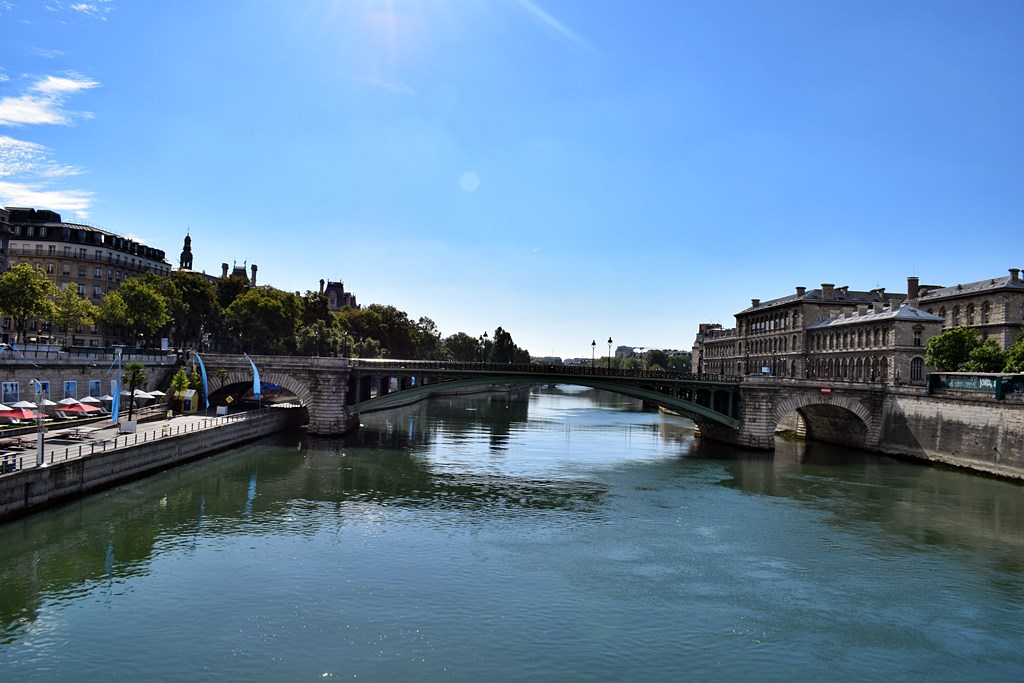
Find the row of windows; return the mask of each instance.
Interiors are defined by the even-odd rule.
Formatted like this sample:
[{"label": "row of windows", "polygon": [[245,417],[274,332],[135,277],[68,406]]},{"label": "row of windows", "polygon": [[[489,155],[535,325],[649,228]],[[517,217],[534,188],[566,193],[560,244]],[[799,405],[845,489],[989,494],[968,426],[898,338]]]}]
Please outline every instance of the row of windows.
[{"label": "row of windows", "polygon": [[[966,326],[972,326],[976,324],[976,310],[975,306],[972,302],[962,309],[960,305],[954,305],[950,312],[952,316],[948,319],[952,327],[957,327],[961,326],[961,319],[962,313],[965,314]],[[982,324],[990,324],[991,312],[990,302],[982,302],[980,319]],[[947,321],[947,312],[945,307],[940,307],[938,315]],[[935,314],[933,309],[928,309],[928,313]],[[1022,315],[1024,315],[1024,307],[1022,307]]]},{"label": "row of windows", "polygon": [[[147,263],[144,259],[125,256],[115,253],[106,253],[106,259],[102,250],[96,250],[92,260],[98,262],[105,262],[132,268],[143,269],[151,269],[164,274],[169,273],[169,267],[161,264]],[[29,245],[23,245],[19,253],[24,256],[32,255],[39,256],[58,257],[55,245],[48,245],[48,249],[44,251],[44,244],[35,244],[34,249]],[[71,247],[64,246],[62,256],[68,258],[76,258],[83,261],[88,260],[87,250],[81,247],[76,254],[72,253]],[[18,254],[19,250],[15,248],[11,253]]]},{"label": "row of windows", "polygon": [[[928,313],[935,314],[943,318],[950,327],[958,327],[963,324],[969,327],[978,324],[986,325],[991,323],[991,315],[992,309],[989,301],[984,301],[980,308],[980,317],[974,303],[967,304],[963,309],[960,305],[955,305],[949,312],[948,318],[946,307],[940,307],[937,314],[932,308],[928,308]],[[1024,322],[1024,301],[1020,306],[1020,320]],[[1009,322],[1010,313],[1007,311],[1007,322]]]},{"label": "row of windows", "polygon": [[[111,270],[107,270],[107,280],[116,283],[120,283],[122,279],[127,280],[132,274],[119,271]],[[32,264],[36,269],[44,269],[48,275],[55,275],[55,267],[53,263],[48,263],[44,264],[36,262]],[[103,277],[103,268],[95,268],[93,272],[93,279],[99,279]],[[71,277],[72,273],[70,267],[66,265],[62,270],[62,277]],[[84,278],[88,277],[86,269],[83,267],[78,268],[78,277]],[[11,260],[10,267],[12,268],[19,262]],[[80,287],[80,294],[84,291]]]},{"label": "row of windows", "polygon": [[815,350],[825,350],[882,347],[889,346],[889,329],[876,327],[865,330],[821,333],[814,334],[811,338],[811,348]]},{"label": "row of windows", "polygon": [[799,312],[783,313],[770,316],[756,317],[739,323],[740,333],[741,333],[745,324],[749,334],[764,334],[773,332],[782,331],[798,327],[799,321]]}]

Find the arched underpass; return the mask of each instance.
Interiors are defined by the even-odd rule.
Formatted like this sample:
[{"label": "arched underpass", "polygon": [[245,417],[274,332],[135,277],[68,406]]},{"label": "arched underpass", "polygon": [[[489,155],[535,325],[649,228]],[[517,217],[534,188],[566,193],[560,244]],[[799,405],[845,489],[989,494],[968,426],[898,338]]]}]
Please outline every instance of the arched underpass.
[{"label": "arched underpass", "polygon": [[868,426],[855,412],[840,406],[825,404],[813,404],[803,406],[783,417],[778,423],[776,433],[787,432],[808,440],[860,448],[867,447]]}]

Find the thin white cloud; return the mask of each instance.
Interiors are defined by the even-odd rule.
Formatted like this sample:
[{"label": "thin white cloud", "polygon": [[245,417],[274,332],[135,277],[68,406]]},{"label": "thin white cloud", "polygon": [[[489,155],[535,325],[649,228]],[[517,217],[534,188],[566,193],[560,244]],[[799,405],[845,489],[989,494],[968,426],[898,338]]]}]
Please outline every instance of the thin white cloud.
[{"label": "thin white cloud", "polygon": [[0,178],[9,178],[14,177],[27,178],[36,177],[49,179],[77,175],[83,172],[76,167],[58,164],[52,160],[49,149],[42,145],[35,143],[0,135]]},{"label": "thin white cloud", "polygon": [[71,78],[52,76],[47,76],[46,78],[38,82],[30,88],[33,91],[53,95],[68,93],[72,93],[99,86],[98,82],[80,77],[76,78]]},{"label": "thin white cloud", "polygon": [[58,49],[49,49],[36,47],[29,50],[33,55],[47,59],[52,59],[64,56],[64,52]]},{"label": "thin white cloud", "polygon": [[92,118],[90,113],[74,113],[67,111],[64,107],[67,96],[99,85],[96,81],[73,75],[69,77],[48,76],[31,85],[25,94],[0,99],[0,125],[9,126],[36,125],[72,125],[76,118]]},{"label": "thin white cloud", "polygon": [[390,81],[371,76],[349,76],[350,80],[367,85],[414,97],[419,97],[418,93],[412,88],[406,84],[399,81]]},{"label": "thin white cloud", "polygon": [[95,18],[102,20],[106,20],[106,15],[113,11],[113,6],[110,0],[93,0],[90,2],[74,2],[68,3],[61,0],[56,0],[45,6],[45,9],[54,13],[71,12]]},{"label": "thin white cloud", "polygon": [[74,211],[81,217],[87,217],[92,198],[94,193],[82,190],[50,189],[40,186],[0,180],[0,205],[7,206],[31,206],[43,207],[60,211]]},{"label": "thin white cloud", "polygon": [[592,49],[590,45],[582,38],[577,34],[529,0],[517,0],[517,2],[543,24],[557,33],[564,38],[575,44],[588,50]]}]

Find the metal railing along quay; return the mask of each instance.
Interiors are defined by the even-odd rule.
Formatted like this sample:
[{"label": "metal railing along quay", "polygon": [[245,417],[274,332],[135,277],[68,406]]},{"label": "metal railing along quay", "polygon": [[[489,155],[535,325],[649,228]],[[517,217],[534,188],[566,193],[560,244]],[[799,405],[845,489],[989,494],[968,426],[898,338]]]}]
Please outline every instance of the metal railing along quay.
[{"label": "metal railing along quay", "polygon": [[[106,437],[101,432],[117,429],[113,425],[99,429],[79,428],[53,434],[50,439],[63,443],[44,448],[42,467],[107,452],[121,448],[125,448],[236,423],[256,419],[276,408],[267,407],[245,412],[213,417],[189,416],[183,421],[180,416],[169,421],[144,423],[145,427],[132,433],[118,433]],[[20,452],[4,451],[0,457],[0,475],[38,467],[38,443],[34,438],[27,442],[27,435],[20,440]],[[81,441],[76,444],[65,444],[64,441]]]}]

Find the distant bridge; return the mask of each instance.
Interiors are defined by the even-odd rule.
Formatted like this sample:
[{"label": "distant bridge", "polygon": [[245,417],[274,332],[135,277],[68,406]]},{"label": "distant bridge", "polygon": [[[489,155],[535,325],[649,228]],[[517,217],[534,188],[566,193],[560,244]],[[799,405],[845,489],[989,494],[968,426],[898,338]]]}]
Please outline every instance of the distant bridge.
[{"label": "distant bridge", "polygon": [[[600,367],[481,363],[457,363],[426,361],[253,356],[263,382],[277,384],[295,395],[308,410],[310,434],[341,434],[358,424],[359,414],[396,407],[436,393],[489,385],[574,384],[621,394],[685,415],[696,423],[704,437],[743,446],[766,449],[773,448],[775,430],[782,424],[812,439],[878,449],[887,390],[885,385],[752,377],[711,376],[663,371],[623,370]],[[221,387],[212,375],[218,367],[230,371],[225,385],[253,382],[248,360],[236,355],[203,354],[213,391]]]}]

